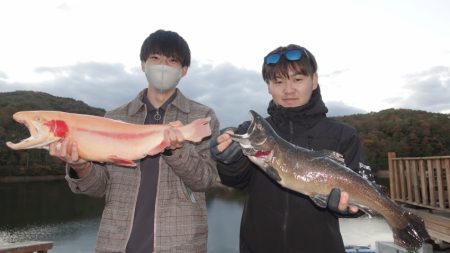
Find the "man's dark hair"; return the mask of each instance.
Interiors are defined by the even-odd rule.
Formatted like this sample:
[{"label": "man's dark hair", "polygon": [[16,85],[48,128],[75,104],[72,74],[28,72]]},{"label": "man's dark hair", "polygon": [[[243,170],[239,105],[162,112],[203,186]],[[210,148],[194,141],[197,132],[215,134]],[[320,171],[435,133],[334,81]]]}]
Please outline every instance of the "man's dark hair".
[{"label": "man's dark hair", "polygon": [[145,62],[151,54],[159,54],[163,55],[167,57],[172,57],[176,59],[180,62],[183,67],[188,66],[189,68],[191,59],[189,47],[187,43],[178,33],[170,31],[162,30],[157,30],[149,35],[144,41],[141,48],[140,57],[141,61]]},{"label": "man's dark hair", "polygon": [[262,75],[265,82],[269,83],[270,80],[274,80],[278,77],[289,77],[288,73],[290,69],[297,71],[307,76],[311,76],[317,72],[317,63],[313,54],[305,48],[294,44],[291,44],[285,47],[279,47],[268,54],[268,55],[276,53],[283,53],[289,50],[299,49],[303,51],[303,54],[300,60],[294,61],[287,60],[284,55],[280,57],[279,61],[275,64],[266,64],[264,61],[262,68]]}]

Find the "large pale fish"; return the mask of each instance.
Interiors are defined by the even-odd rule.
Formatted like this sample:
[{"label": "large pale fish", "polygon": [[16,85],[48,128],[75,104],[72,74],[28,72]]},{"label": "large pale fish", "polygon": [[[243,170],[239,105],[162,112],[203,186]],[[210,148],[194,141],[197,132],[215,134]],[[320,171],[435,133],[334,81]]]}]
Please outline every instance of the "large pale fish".
[{"label": "large pale fish", "polygon": [[[97,116],[62,112],[58,111],[20,111],[13,115],[14,120],[26,126],[30,132],[30,137],[17,143],[7,142],[6,145],[10,148],[16,150],[37,148],[48,149],[49,144],[58,141],[63,138],[68,137],[77,143],[80,158],[87,160],[100,162],[113,163],[124,166],[131,167],[137,166],[133,160],[138,160],[148,155],[154,155],[161,152],[170,145],[167,134],[167,130],[174,126],[166,125],[144,125],[132,124],[120,121]],[[211,131],[209,123],[210,118],[201,118],[178,128],[186,141],[199,142],[204,138],[211,135]]]},{"label": "large pale fish", "polygon": [[309,196],[317,205],[325,208],[330,191],[334,188],[338,188],[349,193],[349,203],[358,207],[363,211],[371,215],[380,214],[386,221],[392,230],[395,244],[413,250],[420,248],[425,240],[429,238],[422,219],[398,205],[378,190],[377,186],[362,177],[348,167],[329,151],[313,151],[292,144],[279,137],[268,122],[254,111],[250,111],[253,119],[246,134],[241,135],[233,134],[232,139],[240,144],[244,153],[254,163],[278,183],[284,187]]}]

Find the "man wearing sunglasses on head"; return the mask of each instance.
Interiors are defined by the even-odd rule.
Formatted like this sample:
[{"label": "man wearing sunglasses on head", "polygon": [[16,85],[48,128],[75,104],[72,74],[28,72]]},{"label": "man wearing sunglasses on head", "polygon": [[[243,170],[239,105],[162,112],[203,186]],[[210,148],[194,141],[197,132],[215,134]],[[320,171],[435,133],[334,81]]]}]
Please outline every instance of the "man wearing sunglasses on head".
[{"label": "man wearing sunglasses on head", "polygon": [[[242,153],[240,146],[231,140],[229,132],[245,133],[251,122],[245,122],[236,129],[223,129],[221,135],[211,141],[211,153],[218,162],[217,166],[222,183],[229,186],[245,190],[248,194],[242,217],[240,235],[240,252],[278,252],[303,252],[314,253],[345,252],[342,237],[340,233],[338,216],[352,216],[359,212],[355,206],[348,206],[348,194],[335,189],[330,193],[328,208],[317,207],[308,196],[284,188],[266,175]],[[262,70],[262,76],[268,86],[268,91],[272,98],[268,107],[268,121],[279,135],[286,140],[296,145],[315,150],[332,150],[342,155],[347,166],[359,173],[368,180],[374,180],[370,167],[366,165],[366,161],[355,129],[350,126],[326,116],[328,110],[322,99],[318,82],[317,65],[315,58],[308,50],[297,45],[289,45],[285,47],[280,47],[269,53],[264,59]]]}]

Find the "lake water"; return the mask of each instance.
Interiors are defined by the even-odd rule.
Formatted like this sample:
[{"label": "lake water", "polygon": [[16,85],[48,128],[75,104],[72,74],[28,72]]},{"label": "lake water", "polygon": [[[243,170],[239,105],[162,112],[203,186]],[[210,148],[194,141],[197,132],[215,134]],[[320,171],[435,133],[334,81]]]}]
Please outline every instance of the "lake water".
[{"label": "lake water", "polygon": [[[78,252],[82,253],[94,251],[96,236],[103,204],[102,200],[95,199],[80,195],[73,194],[64,181],[48,182],[0,184],[0,243],[36,240],[43,241],[54,241],[54,248],[49,252],[56,253]],[[242,208],[237,196],[221,193],[208,198],[208,213],[209,231],[208,252],[217,253],[238,252],[238,245],[239,227]],[[392,241],[392,234],[387,224],[381,218],[366,218],[362,217],[357,219],[341,219],[341,231],[346,245],[369,245],[375,249],[375,241]]]}]

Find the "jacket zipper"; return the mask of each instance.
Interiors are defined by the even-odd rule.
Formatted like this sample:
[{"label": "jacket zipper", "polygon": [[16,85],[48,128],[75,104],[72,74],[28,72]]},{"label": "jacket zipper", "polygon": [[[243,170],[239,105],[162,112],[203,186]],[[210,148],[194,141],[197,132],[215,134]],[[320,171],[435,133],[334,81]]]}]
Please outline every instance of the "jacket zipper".
[{"label": "jacket zipper", "polygon": [[[154,223],[153,242],[153,252],[156,252],[156,243],[157,223],[157,219],[158,215],[157,214],[159,203],[158,198],[159,192],[159,188],[161,173],[161,168],[162,158],[160,158],[158,164],[158,170],[159,170],[158,174],[158,178],[157,182],[155,199],[154,216]],[[164,117],[162,120],[162,124],[165,124],[165,119],[169,110],[170,106],[170,104],[169,104],[166,109],[166,112],[164,113]],[[177,114],[176,119],[178,116]]]},{"label": "jacket zipper", "polygon": [[[141,182],[141,174],[140,161],[136,164],[138,165],[136,169],[138,170],[138,182],[136,188],[136,192],[134,199],[134,203],[133,210],[131,218],[131,224],[128,228],[128,231],[126,240],[125,245],[123,249],[123,252],[127,251],[126,250],[127,245],[129,241],[134,223],[134,218],[137,201],[138,196]],[[141,121],[141,125],[145,123],[145,117],[142,123]],[[145,115],[147,115],[147,111],[145,107]]]}]

